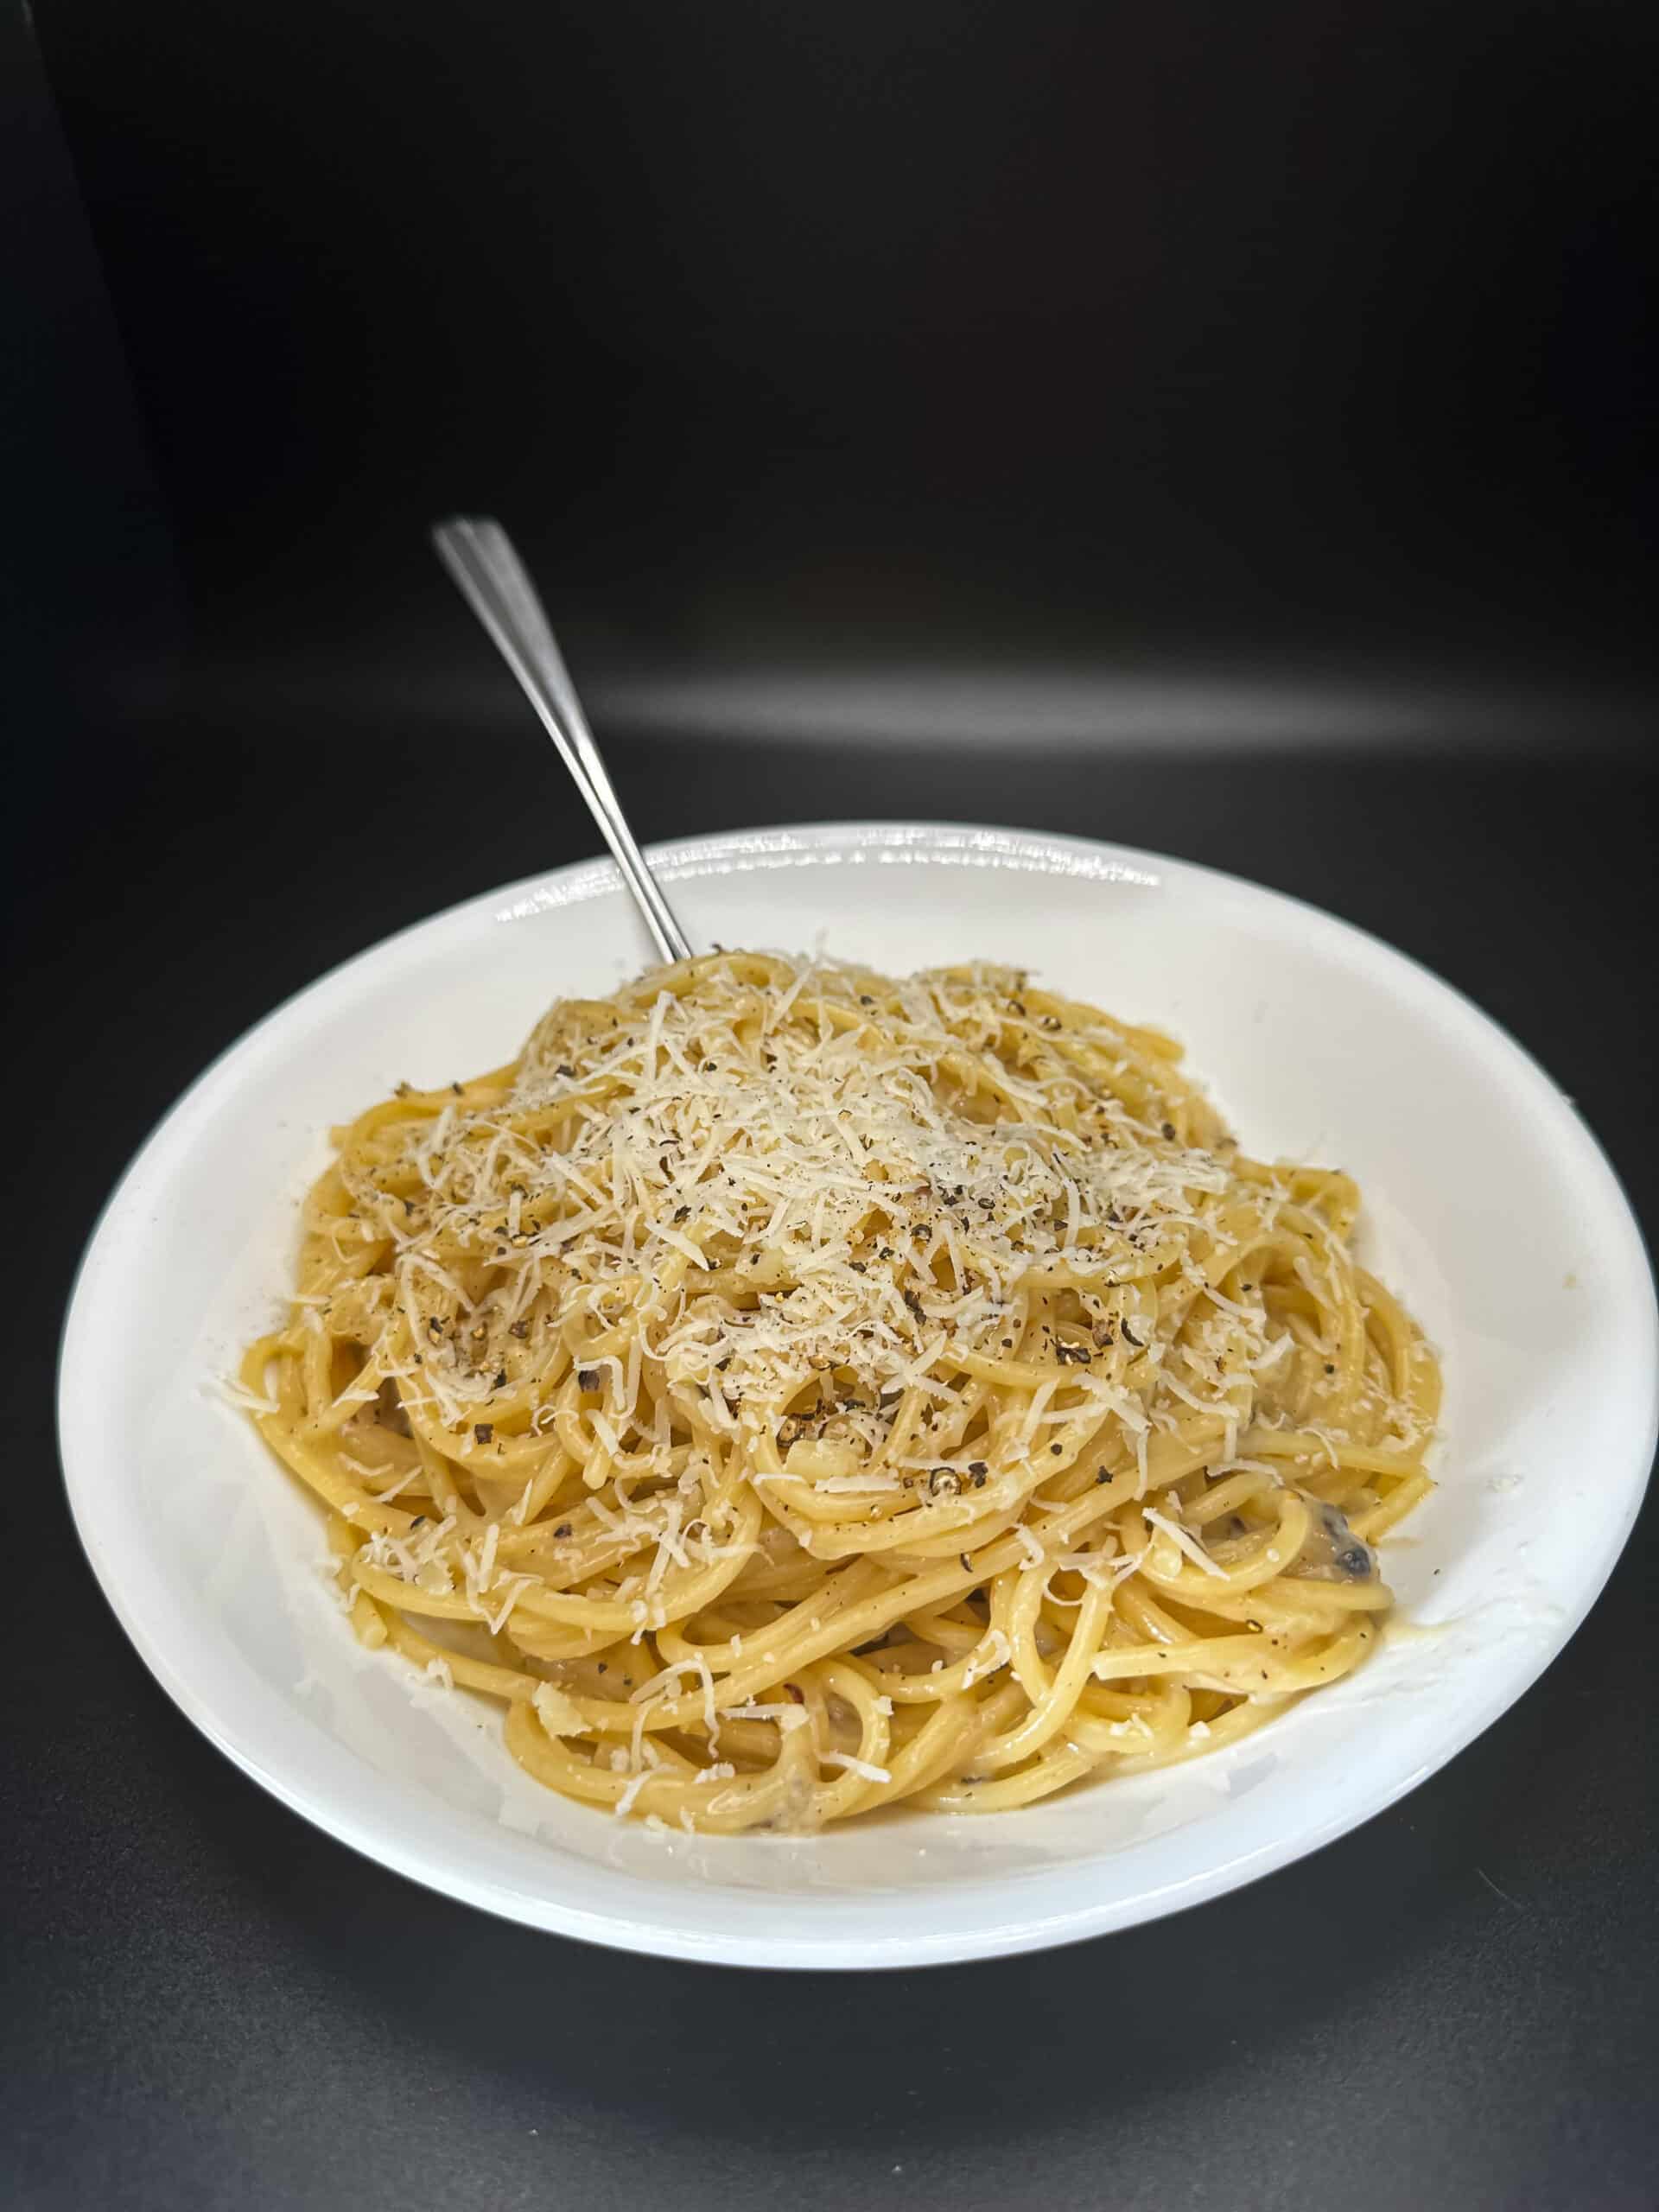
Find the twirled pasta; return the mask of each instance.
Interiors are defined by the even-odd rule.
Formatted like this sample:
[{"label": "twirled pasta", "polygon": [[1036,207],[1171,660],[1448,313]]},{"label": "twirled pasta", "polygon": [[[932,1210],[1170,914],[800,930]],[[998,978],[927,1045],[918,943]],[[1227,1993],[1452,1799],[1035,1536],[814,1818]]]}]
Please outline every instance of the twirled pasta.
[{"label": "twirled pasta", "polygon": [[242,1389],[263,1435],[321,1500],[355,1630],[439,1679],[505,1701],[505,1743],[533,1777],[570,1796],[700,1832],[810,1827],[896,1802],[956,1812],[1018,1807],[1090,1774],[1134,1771],[1230,1741],[1361,1661],[1391,1602],[1370,1547],[1424,1494],[1440,1372],[1414,1325],[1349,1251],[1358,1192],[1344,1174],[1243,1157],[1166,1039],[985,965],[932,971],[901,983],[857,969],[724,951],[651,973],[613,998],[556,1005],[508,1066],[439,1091],[400,1090],[348,1127],[307,1204],[298,1292],[285,1325],[247,1351]]}]

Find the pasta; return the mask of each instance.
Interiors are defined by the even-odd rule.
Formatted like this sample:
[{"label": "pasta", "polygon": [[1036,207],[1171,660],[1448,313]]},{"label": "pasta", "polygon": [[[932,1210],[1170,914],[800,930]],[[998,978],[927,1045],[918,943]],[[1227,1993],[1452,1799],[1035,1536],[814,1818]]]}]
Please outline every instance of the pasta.
[{"label": "pasta", "polygon": [[434,1678],[504,1701],[507,1748],[537,1780],[577,1800],[692,1831],[804,1830],[895,1803],[952,1813],[1017,1808],[1090,1776],[1131,1773],[1230,1742],[1361,1662],[1391,1602],[1373,1548],[1431,1487],[1423,1463],[1440,1404],[1437,1361],[1407,1313],[1351,1253],[1359,1193],[1342,1173],[1248,1159],[1181,1069],[1174,1044],[986,964],[890,980],[857,969],[721,950],[651,973],[611,998],[557,1003],[507,1066],[435,1092],[400,1089],[335,1135],[336,1156],[308,1198],[297,1291],[284,1325],[248,1350],[241,1392],[265,1439],[326,1506],[332,1560],[357,1633]]}]

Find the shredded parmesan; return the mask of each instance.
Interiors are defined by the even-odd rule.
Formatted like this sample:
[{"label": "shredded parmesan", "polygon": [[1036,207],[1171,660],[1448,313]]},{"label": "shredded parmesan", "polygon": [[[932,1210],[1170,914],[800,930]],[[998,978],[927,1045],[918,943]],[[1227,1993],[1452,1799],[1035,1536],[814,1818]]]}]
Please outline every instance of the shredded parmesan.
[{"label": "shredded parmesan", "polygon": [[1205,1550],[1202,1545],[1190,1532],[1154,1508],[1144,1508],[1144,1518],[1149,1524],[1166,1535],[1185,1555],[1205,1572],[1222,1580],[1227,1580],[1227,1570]]},{"label": "shredded parmesan", "polygon": [[893,1777],[890,1770],[851,1754],[837,1751],[830,1751],[823,1755],[823,1764],[843,1768],[872,1783],[884,1784],[891,1783]]}]

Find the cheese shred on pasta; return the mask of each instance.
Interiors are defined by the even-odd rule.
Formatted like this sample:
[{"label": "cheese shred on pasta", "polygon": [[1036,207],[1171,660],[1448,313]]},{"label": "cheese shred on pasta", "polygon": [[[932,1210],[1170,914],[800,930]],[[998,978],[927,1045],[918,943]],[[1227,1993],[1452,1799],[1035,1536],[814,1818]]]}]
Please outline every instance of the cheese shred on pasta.
[{"label": "cheese shred on pasta", "polygon": [[358,1635],[402,1654],[429,1679],[505,1700],[506,1745],[538,1782],[598,1806],[698,1832],[804,1829],[894,1803],[957,1812],[1016,1808],[1080,1780],[1175,1761],[1234,1739],[1363,1660],[1390,1604],[1372,1547],[1431,1487],[1422,1463],[1440,1404],[1438,1364],[1409,1318],[1350,1253],[1358,1192],[1341,1173],[1245,1158],[1160,1036],[980,964],[893,980],[853,969],[724,951],[651,973],[613,998],[556,1004],[512,1064],[465,1084],[397,1094],[336,1134],[337,1155],[308,1198],[299,1286],[286,1325],[249,1349],[241,1399],[267,1440],[327,1506],[332,1552]]}]

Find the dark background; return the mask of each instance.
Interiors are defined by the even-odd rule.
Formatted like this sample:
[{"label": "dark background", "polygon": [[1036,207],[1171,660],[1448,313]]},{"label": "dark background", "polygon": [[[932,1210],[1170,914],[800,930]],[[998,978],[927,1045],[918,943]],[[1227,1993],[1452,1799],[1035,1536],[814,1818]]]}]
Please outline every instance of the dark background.
[{"label": "dark background", "polygon": [[1653,1515],[1569,1652],[1510,1716],[1404,1805],[1297,1868],[1171,1922],[1045,1957],[872,1980],[749,1976],[613,1957],[491,1923],[365,1866],[268,1802],[195,1737],[129,1652],[79,1560],[58,1487],[45,1375],[73,1262],[103,1196],[149,1124],[225,1042],[321,968],[445,902],[594,849],[594,833],[422,541],[451,508],[499,512],[533,560],[641,836],[841,813],[946,815],[1086,831],[1233,868],[1376,928],[1473,994],[1573,1092],[1654,1226],[1654,401],[1659,19],[1647,4],[1081,5],[930,0],[286,6],[245,0],[0,0],[0,435],[5,439],[6,1029],[29,1161],[13,1199],[15,1574],[8,1586],[2,2196],[22,2206],[899,2205],[1644,2207],[1655,2202],[1659,1757],[1649,1694]]}]

